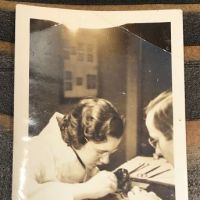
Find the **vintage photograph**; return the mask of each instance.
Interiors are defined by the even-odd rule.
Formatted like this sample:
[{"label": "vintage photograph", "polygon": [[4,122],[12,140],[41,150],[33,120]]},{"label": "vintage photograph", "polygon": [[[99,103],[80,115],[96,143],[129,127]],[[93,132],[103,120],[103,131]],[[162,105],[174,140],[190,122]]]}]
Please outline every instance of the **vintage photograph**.
[{"label": "vintage photograph", "polygon": [[187,199],[187,179],[184,95],[182,12],[178,10],[142,11],[81,11],[18,5],[17,9],[16,18],[15,103],[13,184],[13,199],[48,200],[58,199],[63,200],[101,199],[108,200],[176,200]]}]

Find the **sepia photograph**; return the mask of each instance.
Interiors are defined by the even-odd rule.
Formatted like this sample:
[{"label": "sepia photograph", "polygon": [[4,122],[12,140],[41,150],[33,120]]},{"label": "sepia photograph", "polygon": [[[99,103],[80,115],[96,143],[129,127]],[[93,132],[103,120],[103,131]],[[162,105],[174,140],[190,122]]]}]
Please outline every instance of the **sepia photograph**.
[{"label": "sepia photograph", "polygon": [[32,6],[18,5],[16,10],[15,89],[13,185],[13,199],[42,200],[77,200],[90,199],[113,200],[187,200],[187,175],[184,88],[182,10],[116,11],[102,11],[70,10]]}]

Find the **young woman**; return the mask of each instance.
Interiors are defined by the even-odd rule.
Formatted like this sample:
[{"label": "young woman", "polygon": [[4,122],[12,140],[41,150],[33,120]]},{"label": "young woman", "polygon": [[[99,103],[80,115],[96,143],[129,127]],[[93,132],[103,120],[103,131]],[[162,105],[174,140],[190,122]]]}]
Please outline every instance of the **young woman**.
[{"label": "young woman", "polygon": [[[164,92],[159,95],[149,103],[146,109],[146,125],[150,136],[149,141],[149,142],[155,149],[155,151],[160,153],[173,165],[174,161],[173,152],[173,116],[172,99],[172,95],[171,91],[167,91],[165,92]],[[160,200],[160,199],[155,193],[151,192],[149,192],[149,193],[144,190],[142,190],[135,186],[129,194],[128,192],[129,200]]]},{"label": "young woman", "polygon": [[28,143],[27,146],[28,153],[25,168],[26,177],[22,185],[22,194],[24,194],[27,199],[35,200],[39,200],[43,199],[48,200],[77,200],[93,198],[99,198],[116,191],[117,187],[117,181],[115,176],[112,172],[104,171],[99,171],[97,167],[98,165],[107,164],[109,161],[109,156],[116,151],[121,140],[124,129],[123,120],[114,106],[108,101],[104,99],[94,98],[88,98],[80,101],[80,102],[69,114],[64,116],[58,113],[54,114],[47,125],[38,136],[33,137]]}]

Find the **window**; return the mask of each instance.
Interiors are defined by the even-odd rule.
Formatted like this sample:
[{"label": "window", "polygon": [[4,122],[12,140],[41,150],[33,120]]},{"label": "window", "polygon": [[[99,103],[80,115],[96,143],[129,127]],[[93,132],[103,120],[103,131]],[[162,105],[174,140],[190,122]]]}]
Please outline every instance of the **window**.
[{"label": "window", "polygon": [[65,71],[64,75],[64,79],[66,79],[63,81],[72,81],[72,72],[70,71]]},{"label": "window", "polygon": [[67,91],[71,91],[73,89],[72,82],[72,72],[70,71],[65,71],[64,74],[64,90]]},{"label": "window", "polygon": [[65,59],[69,60],[70,58],[70,52],[67,50],[65,48],[63,52],[64,56],[63,54],[64,59]]},{"label": "window", "polygon": [[93,51],[93,45],[92,44],[88,44],[87,47],[87,49],[88,53],[92,53]]},{"label": "window", "polygon": [[72,55],[76,55],[76,47],[72,46],[71,49],[71,53]]},{"label": "window", "polygon": [[93,55],[92,54],[88,54],[87,57],[87,61],[89,62],[93,62]]},{"label": "window", "polygon": [[76,80],[76,85],[80,86],[83,85],[83,78],[81,77],[77,77]]},{"label": "window", "polygon": [[83,61],[84,59],[84,54],[80,52],[79,51],[77,58],[78,61]]},{"label": "window", "polygon": [[78,46],[78,51],[84,51],[84,44],[81,42],[79,42],[77,46]]},{"label": "window", "polygon": [[88,74],[87,77],[87,89],[96,89],[97,87],[97,76],[95,75]]},{"label": "window", "polygon": [[92,44],[87,44],[87,61],[89,62],[93,62],[94,58],[94,54],[93,56],[94,52],[94,45]]},{"label": "window", "polygon": [[80,42],[78,42],[77,47],[77,60],[80,61],[84,61],[84,43]]},{"label": "window", "polygon": [[67,91],[71,91],[72,89],[72,82],[64,82],[64,90]]}]

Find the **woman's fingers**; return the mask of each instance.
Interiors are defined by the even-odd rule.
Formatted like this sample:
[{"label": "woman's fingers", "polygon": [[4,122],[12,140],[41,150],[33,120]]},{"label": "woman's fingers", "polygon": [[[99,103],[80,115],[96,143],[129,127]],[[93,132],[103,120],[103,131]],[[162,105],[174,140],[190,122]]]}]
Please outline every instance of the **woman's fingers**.
[{"label": "woman's fingers", "polygon": [[133,193],[136,194],[142,191],[142,189],[137,186],[134,186],[132,190]]},{"label": "woman's fingers", "polygon": [[117,180],[116,176],[112,173],[108,172],[109,174],[108,173],[108,178],[110,183],[110,187],[114,193],[117,189]]},{"label": "woman's fingers", "polygon": [[128,200],[134,200],[134,195],[132,191],[131,191],[129,192],[128,192],[127,196],[128,194]]}]

